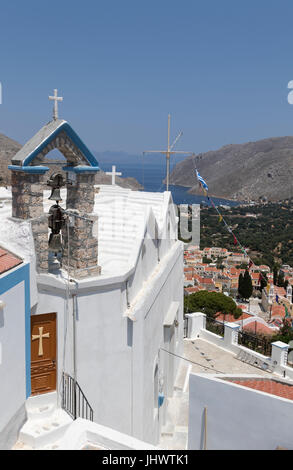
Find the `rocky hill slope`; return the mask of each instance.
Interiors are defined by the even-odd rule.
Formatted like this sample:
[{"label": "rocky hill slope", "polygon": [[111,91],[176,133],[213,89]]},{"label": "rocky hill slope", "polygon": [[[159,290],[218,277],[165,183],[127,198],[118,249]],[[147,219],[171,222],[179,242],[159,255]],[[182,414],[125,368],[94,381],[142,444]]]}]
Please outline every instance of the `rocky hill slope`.
[{"label": "rocky hill slope", "polygon": [[177,164],[172,172],[170,180],[171,184],[191,187],[190,194],[203,194],[194,175],[194,164],[208,185],[210,195],[229,199],[242,200],[258,200],[263,197],[273,201],[289,198],[293,196],[293,136],[263,139],[259,141],[242,144],[233,144],[225,146],[215,151],[211,151],[198,155],[194,158],[190,157]]},{"label": "rocky hill slope", "polygon": [[11,173],[8,169],[8,165],[11,164],[11,159],[17,152],[21,147],[21,145],[15,141],[9,138],[2,134],[0,134],[0,185],[9,185],[10,183]]}]

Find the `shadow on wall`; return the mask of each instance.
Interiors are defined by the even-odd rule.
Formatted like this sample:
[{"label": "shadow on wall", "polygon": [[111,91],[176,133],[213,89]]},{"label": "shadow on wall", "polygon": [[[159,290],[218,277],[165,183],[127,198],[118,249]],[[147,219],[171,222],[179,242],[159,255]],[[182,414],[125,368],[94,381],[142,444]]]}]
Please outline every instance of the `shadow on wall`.
[{"label": "shadow on wall", "polygon": [[206,430],[207,432],[207,409],[206,406],[203,410],[202,415],[201,433],[200,442],[200,450],[207,450],[207,438],[206,440],[207,435]]}]

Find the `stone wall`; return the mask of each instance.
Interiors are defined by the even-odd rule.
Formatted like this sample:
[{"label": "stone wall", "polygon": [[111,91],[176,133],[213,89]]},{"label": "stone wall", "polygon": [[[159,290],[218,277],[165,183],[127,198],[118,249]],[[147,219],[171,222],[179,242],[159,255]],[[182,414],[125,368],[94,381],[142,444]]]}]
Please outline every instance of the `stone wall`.
[{"label": "stone wall", "polygon": [[30,219],[31,223],[36,253],[37,272],[48,272],[48,218],[43,212],[43,190],[44,186],[43,179],[43,175],[37,174],[29,174],[19,171],[12,171],[11,179],[12,185],[12,216],[21,219]]},{"label": "stone wall", "polygon": [[11,181],[12,185],[12,216],[17,218],[28,219],[38,217],[43,215],[43,191],[44,187],[43,180],[43,175],[37,174],[30,174],[20,171],[12,171]]},{"label": "stone wall", "polygon": [[[93,226],[97,221],[97,217],[92,214],[94,206],[95,190],[94,185],[95,177],[94,173],[85,173],[77,174],[75,184],[67,186],[67,210],[70,210],[74,216],[70,217],[66,216],[66,226],[62,231],[64,246],[62,265],[63,269],[69,269],[72,276],[81,277],[99,274],[101,270],[97,263],[98,253],[98,240],[93,234]],[[48,244],[48,217],[43,211],[43,190],[46,186],[44,180],[44,178],[47,182],[48,177],[38,174],[32,174],[21,171],[12,171],[12,216],[21,219],[30,219],[32,228],[36,253],[37,267],[37,272],[48,272],[48,259],[49,255]],[[68,258],[68,233],[69,235],[69,261]]]},{"label": "stone wall", "polygon": [[[70,218],[69,228],[67,225],[63,231],[63,237],[65,248],[63,257],[63,261],[66,266],[69,266],[70,270],[74,272],[75,277],[80,277],[92,274],[100,274],[100,267],[97,265],[98,261],[98,239],[94,237],[93,230],[94,224],[97,223],[97,216],[92,214],[94,208],[95,196],[95,174],[91,173],[81,173],[76,175],[76,182],[72,185],[67,185],[67,195],[66,208],[75,215]],[[69,251],[68,248],[68,233],[69,235]],[[68,258],[68,250],[69,252],[69,261]]]}]

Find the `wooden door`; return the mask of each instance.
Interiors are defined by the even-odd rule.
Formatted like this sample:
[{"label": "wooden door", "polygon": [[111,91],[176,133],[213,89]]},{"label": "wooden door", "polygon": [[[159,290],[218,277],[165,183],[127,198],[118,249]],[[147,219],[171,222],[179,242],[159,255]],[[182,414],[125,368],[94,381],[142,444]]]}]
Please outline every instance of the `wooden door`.
[{"label": "wooden door", "polygon": [[31,316],[31,394],[34,395],[50,392],[56,390],[56,313],[52,313],[48,314],[36,315]]}]

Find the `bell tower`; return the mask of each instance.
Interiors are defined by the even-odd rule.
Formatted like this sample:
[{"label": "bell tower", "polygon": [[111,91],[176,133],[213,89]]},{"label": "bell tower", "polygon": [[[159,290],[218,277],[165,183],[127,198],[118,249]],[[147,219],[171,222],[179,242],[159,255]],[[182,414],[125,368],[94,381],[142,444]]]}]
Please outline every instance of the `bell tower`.
[{"label": "bell tower", "polygon": [[[94,233],[98,219],[93,213],[95,196],[94,187],[94,177],[99,168],[97,160],[67,122],[58,118],[58,111],[57,90],[55,90],[54,99],[54,119],[47,124],[17,152],[8,168],[12,171],[12,216],[17,219],[30,221],[34,239],[38,273],[48,272],[49,266],[49,253],[58,254],[61,259],[62,268],[70,271],[70,276],[81,277],[99,274],[101,270],[98,264],[98,241]],[[75,175],[65,181],[61,174],[55,174],[45,183],[45,174],[50,168],[44,164],[44,158],[52,149],[58,149],[67,160],[67,165],[63,169],[67,175]],[[49,199],[56,202],[51,207],[48,214],[44,213],[43,202],[43,191],[48,185],[53,190]],[[58,202],[62,201],[60,190],[63,186],[67,188],[66,210],[62,209]]]}]

